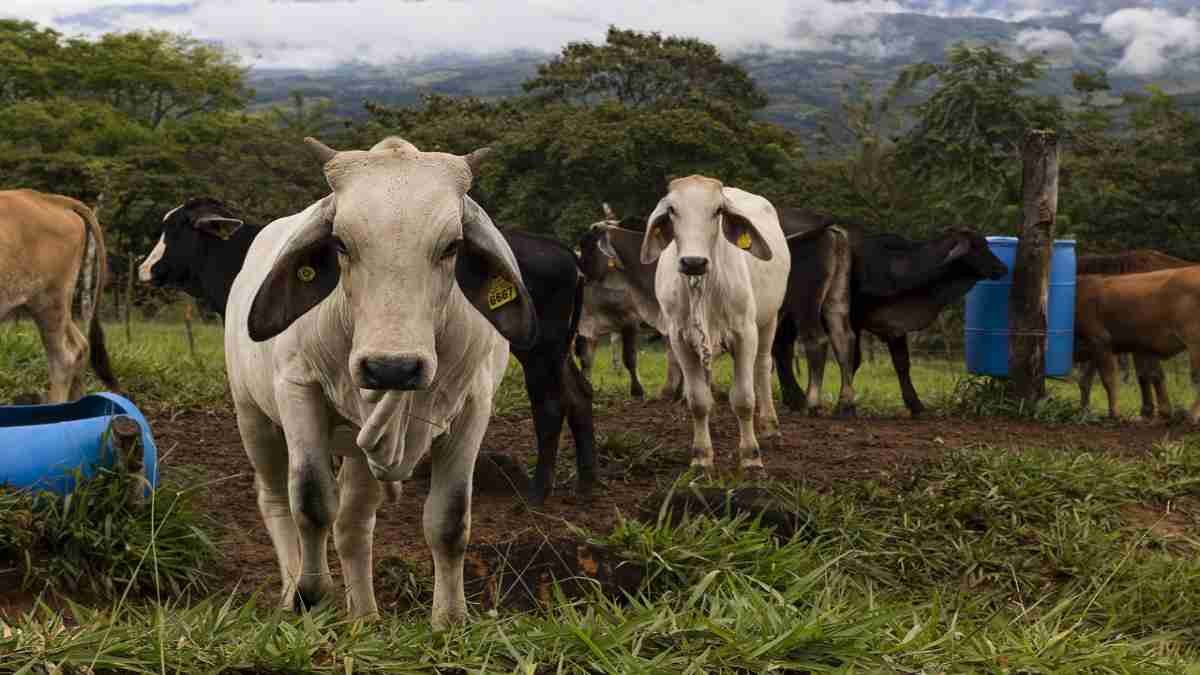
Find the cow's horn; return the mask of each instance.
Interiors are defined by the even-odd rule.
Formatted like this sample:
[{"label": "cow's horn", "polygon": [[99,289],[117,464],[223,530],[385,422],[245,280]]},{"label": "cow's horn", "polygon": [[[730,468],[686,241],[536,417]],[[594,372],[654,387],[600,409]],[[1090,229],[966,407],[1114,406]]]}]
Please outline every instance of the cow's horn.
[{"label": "cow's horn", "polygon": [[478,175],[481,164],[493,151],[491,147],[482,147],[462,157],[469,167],[473,175]]},{"label": "cow's horn", "polygon": [[338,152],[325,145],[318,140],[312,137],[306,137],[304,140],[315,157],[316,157],[323,165],[335,157]]}]

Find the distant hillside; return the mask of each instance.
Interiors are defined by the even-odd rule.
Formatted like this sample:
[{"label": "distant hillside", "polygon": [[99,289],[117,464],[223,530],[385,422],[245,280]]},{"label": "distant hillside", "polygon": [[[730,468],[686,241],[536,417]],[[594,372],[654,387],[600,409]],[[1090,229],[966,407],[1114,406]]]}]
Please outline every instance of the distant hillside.
[{"label": "distant hillside", "polygon": [[[1062,31],[1073,37],[1077,46],[1073,54],[1047,53],[1052,66],[1041,92],[1071,95],[1071,73],[1081,68],[1111,70],[1121,58],[1121,48],[1099,32],[1096,25],[1071,16],[1016,23],[984,18],[945,18],[919,14],[864,15],[864,21],[878,21],[878,31],[869,38],[838,36],[834,41],[838,49],[824,52],[767,50],[740,54],[735,57],[770,96],[770,103],[760,117],[797,130],[813,129],[817,113],[835,108],[843,84],[864,79],[881,88],[890,84],[904,66],[921,61],[940,61],[949,46],[961,40],[975,45],[993,41],[1017,52],[1016,36],[1024,30],[1046,29]],[[364,99],[392,105],[413,105],[426,92],[494,98],[520,94],[522,85],[550,55],[523,51],[487,57],[449,53],[431,58],[385,66],[351,63],[326,71],[284,70],[254,70],[249,78],[257,93],[256,106],[284,103],[292,90],[333,101],[339,115],[362,117]],[[1114,92],[1142,91],[1147,84],[1157,84],[1190,107],[1200,110],[1200,58],[1174,61],[1171,70],[1151,79],[1109,74]]]}]

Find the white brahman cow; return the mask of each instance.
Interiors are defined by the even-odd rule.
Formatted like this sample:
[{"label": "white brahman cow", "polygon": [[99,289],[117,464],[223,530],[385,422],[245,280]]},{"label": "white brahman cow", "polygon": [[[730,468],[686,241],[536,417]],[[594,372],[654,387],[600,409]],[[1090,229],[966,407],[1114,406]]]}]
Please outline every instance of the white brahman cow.
[{"label": "white brahman cow", "polygon": [[761,449],[755,434],[755,416],[766,440],[776,441],[780,432],[772,396],[771,349],[790,270],[790,255],[775,209],[766,199],[703,176],[692,176],[671,181],[667,194],[650,214],[639,257],[644,265],[658,261],[654,288],[672,350],[683,372],[684,387],[693,422],[692,465],[707,470],[713,466],[713,449],[709,429],[709,415],[713,401],[711,390],[711,360],[722,352],[731,351],[734,361],[734,380],[730,398],[739,426],[740,468],[747,473],[764,473]]},{"label": "white brahman cow", "polygon": [[[466,195],[484,151],[464,157],[422,151],[400,139],[387,139],[368,151],[336,152],[312,139],[305,139],[322,163],[332,194],[299,213],[271,223],[255,239],[228,298],[225,339],[227,368],[241,436],[255,471],[259,505],[277,554],[283,585],[282,603],[301,609],[321,601],[334,589],[325,551],[331,526],[343,571],[350,614],[356,618],[378,613],[372,585],[372,538],[382,481],[403,480],[426,452],[432,452],[432,483],[423,516],[425,538],[433,553],[435,580],[432,620],[438,626],[464,619],[463,561],[469,535],[473,466],[491,413],[493,396],[508,363],[509,343],[528,345],[536,337],[535,314],[512,251],[485,212]],[[334,426],[358,428],[357,447],[331,447]],[[335,452],[346,457],[335,487],[330,455]]]}]

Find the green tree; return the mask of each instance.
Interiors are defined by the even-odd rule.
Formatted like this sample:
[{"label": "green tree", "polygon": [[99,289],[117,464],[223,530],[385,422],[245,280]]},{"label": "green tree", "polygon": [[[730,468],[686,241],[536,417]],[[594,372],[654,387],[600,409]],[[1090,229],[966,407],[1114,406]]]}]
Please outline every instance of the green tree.
[{"label": "green tree", "polygon": [[78,64],[75,80],[67,95],[103,101],[149,127],[158,128],[164,121],[183,119],[199,113],[238,110],[245,106],[252,93],[245,84],[245,69],[238,65],[232,53],[188,37],[164,32],[108,33],[95,42],[80,38],[70,40],[62,55],[71,63]]},{"label": "green tree", "polygon": [[1020,188],[1020,143],[1027,128],[1063,130],[1066,115],[1058,99],[1030,94],[1027,89],[1044,75],[1045,62],[1039,55],[1018,61],[989,46],[974,47],[958,44],[948,50],[946,64],[920,63],[905,68],[893,86],[895,96],[906,94],[929,80],[936,82],[931,95],[913,108],[917,123],[898,142],[899,159],[924,187],[924,194],[939,222],[966,222],[991,229],[1011,226],[1019,216]]},{"label": "green tree", "polygon": [[525,90],[545,100],[578,103],[592,103],[612,99],[629,108],[721,107],[726,105],[743,112],[763,108],[768,100],[741,66],[724,61],[715,46],[693,38],[667,36],[610,27],[603,46],[581,41],[568,44],[559,56],[539,67],[537,76],[524,84]]}]

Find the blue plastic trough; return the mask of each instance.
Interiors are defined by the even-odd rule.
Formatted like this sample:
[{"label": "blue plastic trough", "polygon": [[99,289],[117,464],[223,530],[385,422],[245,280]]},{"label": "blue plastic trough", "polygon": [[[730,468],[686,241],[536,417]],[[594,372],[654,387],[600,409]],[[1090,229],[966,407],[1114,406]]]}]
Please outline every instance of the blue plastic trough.
[{"label": "blue plastic trough", "polygon": [[138,409],[126,398],[110,393],[98,393],[64,404],[16,406],[0,406],[0,483],[19,488],[51,491],[60,494],[67,494],[75,488],[74,470],[79,469],[84,478],[95,474],[97,467],[112,467],[119,455],[109,428],[116,416],[128,416],[140,426],[140,444],[143,454],[144,474],[151,486],[156,486],[158,481],[157,454],[148,423]]}]

